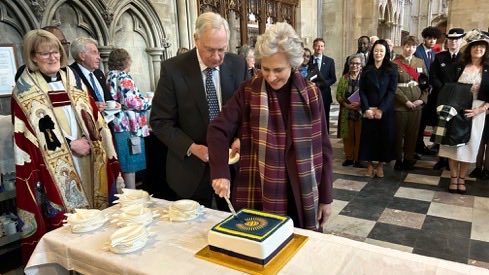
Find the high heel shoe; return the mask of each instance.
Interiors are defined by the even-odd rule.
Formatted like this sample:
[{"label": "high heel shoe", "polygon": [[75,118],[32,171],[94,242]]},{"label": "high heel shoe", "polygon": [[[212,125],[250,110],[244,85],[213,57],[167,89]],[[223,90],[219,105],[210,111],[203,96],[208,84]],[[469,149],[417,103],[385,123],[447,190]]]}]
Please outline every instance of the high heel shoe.
[{"label": "high heel shoe", "polygon": [[450,183],[448,189],[449,192],[452,193],[456,193],[458,190],[458,177],[451,177]]},{"label": "high heel shoe", "polygon": [[373,165],[370,163],[369,162],[367,169],[367,170],[366,176],[369,177],[373,177],[375,176],[374,169]]},{"label": "high heel shoe", "polygon": [[458,193],[460,194],[464,194],[466,193],[465,178],[459,178],[457,185]]},{"label": "high heel shoe", "polygon": [[383,165],[381,164],[379,164],[376,169],[376,173],[377,177],[382,178],[384,177]]}]

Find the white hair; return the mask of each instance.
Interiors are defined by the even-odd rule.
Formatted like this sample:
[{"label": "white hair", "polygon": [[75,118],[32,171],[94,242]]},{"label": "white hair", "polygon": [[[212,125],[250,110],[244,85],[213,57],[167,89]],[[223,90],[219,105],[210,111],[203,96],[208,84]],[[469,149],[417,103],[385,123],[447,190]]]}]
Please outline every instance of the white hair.
[{"label": "white hair", "polygon": [[79,61],[80,55],[80,53],[88,51],[86,46],[89,44],[93,44],[97,47],[98,47],[98,43],[95,39],[88,37],[80,37],[76,39],[71,43],[71,48],[70,50],[71,54],[75,60]]},{"label": "white hair", "polygon": [[292,68],[298,68],[303,62],[303,56],[304,50],[302,41],[292,27],[292,26],[284,22],[279,22],[267,28],[264,34],[258,36],[255,48],[255,58],[259,64],[263,57],[268,57],[277,53],[281,53],[285,54]]},{"label": "white hair", "polygon": [[227,37],[228,41],[229,39],[230,32],[228,22],[219,14],[212,12],[205,12],[200,15],[197,19],[195,25],[195,31],[194,36],[199,37],[206,31],[210,29],[220,30],[223,26],[225,30],[227,35]]}]

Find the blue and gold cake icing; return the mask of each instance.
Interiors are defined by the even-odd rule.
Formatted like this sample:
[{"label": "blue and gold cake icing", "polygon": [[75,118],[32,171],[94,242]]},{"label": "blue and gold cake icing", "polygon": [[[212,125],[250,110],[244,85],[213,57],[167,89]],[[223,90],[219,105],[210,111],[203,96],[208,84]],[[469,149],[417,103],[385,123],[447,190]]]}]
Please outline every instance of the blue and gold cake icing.
[{"label": "blue and gold cake icing", "polygon": [[248,209],[242,209],[237,213],[237,217],[231,216],[226,219],[222,222],[214,226],[212,230],[225,234],[236,236],[260,242],[263,241],[282,225],[290,219],[289,217]]}]

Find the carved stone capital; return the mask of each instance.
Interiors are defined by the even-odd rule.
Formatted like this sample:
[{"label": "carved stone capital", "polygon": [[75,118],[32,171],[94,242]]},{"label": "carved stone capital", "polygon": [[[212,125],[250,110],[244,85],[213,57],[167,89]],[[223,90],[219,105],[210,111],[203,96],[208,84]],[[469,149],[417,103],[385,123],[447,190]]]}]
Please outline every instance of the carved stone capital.
[{"label": "carved stone capital", "polygon": [[39,21],[41,21],[45,10],[47,0],[30,0],[29,3],[29,4],[31,7],[34,14]]}]

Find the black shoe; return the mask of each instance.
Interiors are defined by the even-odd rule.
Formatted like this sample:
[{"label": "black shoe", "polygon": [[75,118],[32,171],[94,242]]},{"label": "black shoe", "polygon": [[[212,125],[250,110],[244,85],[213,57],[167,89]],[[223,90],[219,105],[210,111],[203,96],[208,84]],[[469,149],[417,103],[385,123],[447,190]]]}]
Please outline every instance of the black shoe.
[{"label": "black shoe", "polygon": [[401,171],[403,168],[403,162],[399,160],[396,160],[394,167],[394,170]]},{"label": "black shoe", "polygon": [[437,153],[436,151],[432,150],[429,148],[425,146],[421,151],[422,152],[418,152],[421,153],[423,155],[436,155]]},{"label": "black shoe", "polygon": [[482,169],[477,167],[474,169],[473,169],[469,175],[469,176],[473,178],[477,178],[481,177],[482,173]]},{"label": "black shoe", "polygon": [[353,160],[345,160],[342,164],[342,166],[349,166],[354,164]]},{"label": "black shoe", "polygon": [[421,160],[422,156],[421,158],[421,154],[417,153],[414,154],[414,159],[419,160]]},{"label": "black shoe", "polygon": [[428,146],[429,150],[436,152],[440,151],[439,150],[439,144],[432,144],[429,148]]},{"label": "black shoe", "polygon": [[361,165],[363,164],[359,161],[355,161],[353,165],[353,167],[358,168],[366,168],[366,167],[365,165]]},{"label": "black shoe", "polygon": [[446,167],[448,167],[448,163],[446,159],[440,159],[433,167],[434,170],[441,170],[445,168]]},{"label": "black shoe", "polygon": [[485,169],[483,169],[480,175],[479,179],[482,180],[489,180],[489,170]]},{"label": "black shoe", "polygon": [[408,170],[414,170],[414,166],[416,162],[416,160],[404,160],[403,165],[403,169]]}]

